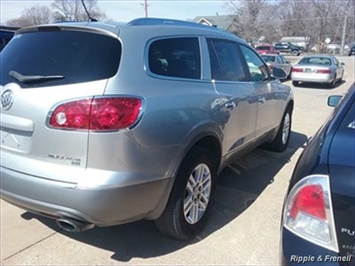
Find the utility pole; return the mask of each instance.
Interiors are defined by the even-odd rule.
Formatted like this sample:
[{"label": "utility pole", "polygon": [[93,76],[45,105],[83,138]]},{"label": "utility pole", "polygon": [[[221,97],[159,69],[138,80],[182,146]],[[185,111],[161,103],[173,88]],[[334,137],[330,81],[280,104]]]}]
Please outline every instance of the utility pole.
[{"label": "utility pole", "polygon": [[343,55],[344,53],[345,40],[346,36],[347,19],[347,13],[344,17],[344,19],[342,33],[341,45],[340,50],[340,55]]},{"label": "utility pole", "polygon": [[144,6],[145,16],[147,19],[148,15],[148,5],[147,0],[144,0]]}]

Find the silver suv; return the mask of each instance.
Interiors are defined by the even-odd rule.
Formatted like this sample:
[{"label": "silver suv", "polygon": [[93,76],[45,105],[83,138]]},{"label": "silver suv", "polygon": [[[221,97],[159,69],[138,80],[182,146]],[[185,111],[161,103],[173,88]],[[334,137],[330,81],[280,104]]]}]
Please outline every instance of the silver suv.
[{"label": "silver suv", "polygon": [[158,19],[138,19],[126,24],[106,24],[97,22],[79,23],[62,23],[29,27],[18,30],[14,37],[1,53],[1,198],[28,211],[54,218],[62,229],[69,231],[81,231],[97,226],[110,226],[142,219],[154,220],[160,231],[179,239],[191,239],[202,229],[211,208],[211,202],[218,173],[233,160],[263,143],[272,150],[283,151],[288,145],[291,128],[291,118],[293,107],[293,94],[289,87],[280,83],[278,78],[285,78],[285,73],[276,68],[270,73],[266,64],[249,45],[232,34],[212,27],[181,21]]}]

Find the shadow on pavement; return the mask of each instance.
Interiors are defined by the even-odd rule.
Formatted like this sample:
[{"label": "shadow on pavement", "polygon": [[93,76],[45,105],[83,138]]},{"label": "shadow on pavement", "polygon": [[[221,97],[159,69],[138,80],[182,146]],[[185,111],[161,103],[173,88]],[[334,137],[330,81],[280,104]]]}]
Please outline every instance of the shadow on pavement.
[{"label": "shadow on pavement", "polygon": [[125,262],[129,261],[133,258],[147,258],[165,255],[202,240],[214,232],[223,227],[243,213],[254,201],[256,201],[266,187],[272,184],[276,175],[283,166],[289,162],[292,156],[307,140],[307,136],[296,132],[292,132],[289,148],[284,153],[277,153],[271,152],[261,149],[257,149],[247,155],[242,157],[230,166],[223,170],[219,177],[212,214],[206,228],[197,238],[192,241],[177,241],[166,237],[158,232],[152,221],[140,221],[128,224],[110,227],[102,228],[97,227],[91,230],[79,233],[69,233],[59,229],[53,220],[27,213],[23,213],[22,217],[26,219],[36,218],[47,226],[70,238],[114,253],[111,258],[115,260]]},{"label": "shadow on pavement", "polygon": [[318,89],[333,90],[345,83],[345,80],[340,80],[342,81],[338,81],[333,88],[329,87],[329,85],[328,84],[316,83],[303,82],[297,85],[298,86],[293,86],[296,90],[298,87],[301,88]]}]

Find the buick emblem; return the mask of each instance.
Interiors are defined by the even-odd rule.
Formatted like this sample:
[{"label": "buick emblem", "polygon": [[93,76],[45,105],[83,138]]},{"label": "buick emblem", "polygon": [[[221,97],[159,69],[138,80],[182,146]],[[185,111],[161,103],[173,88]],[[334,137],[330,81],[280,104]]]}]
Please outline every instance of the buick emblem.
[{"label": "buick emblem", "polygon": [[4,110],[6,110],[10,109],[13,103],[14,98],[13,97],[13,92],[10,90],[6,90],[1,96],[1,105]]}]

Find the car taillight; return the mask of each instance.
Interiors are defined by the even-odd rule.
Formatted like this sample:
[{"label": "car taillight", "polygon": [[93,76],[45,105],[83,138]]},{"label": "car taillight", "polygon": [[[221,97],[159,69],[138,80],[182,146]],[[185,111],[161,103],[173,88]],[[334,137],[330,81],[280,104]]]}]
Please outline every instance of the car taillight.
[{"label": "car taillight", "polygon": [[269,69],[271,70],[275,67],[274,66],[273,64],[268,64]]},{"label": "car taillight", "polygon": [[331,250],[338,252],[338,247],[334,222],[329,181],[329,177],[324,175],[313,175],[304,178],[295,185],[290,192],[287,198],[283,214],[283,223],[284,227],[299,236],[311,242]]},{"label": "car taillight", "polygon": [[325,74],[329,74],[332,72],[328,69],[319,69],[315,72]]},{"label": "car taillight", "polygon": [[132,126],[136,121],[139,115],[142,103],[140,99],[136,98],[126,98],[122,97],[118,98],[97,98],[93,98],[80,100],[64,103],[55,108],[50,117],[49,124],[51,127],[65,129],[83,129],[99,131],[116,130],[126,128]]},{"label": "car taillight", "polygon": [[292,72],[304,72],[304,69],[303,68],[293,67],[292,70]]}]

